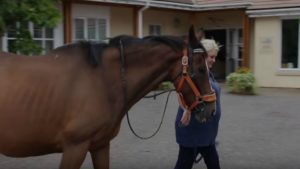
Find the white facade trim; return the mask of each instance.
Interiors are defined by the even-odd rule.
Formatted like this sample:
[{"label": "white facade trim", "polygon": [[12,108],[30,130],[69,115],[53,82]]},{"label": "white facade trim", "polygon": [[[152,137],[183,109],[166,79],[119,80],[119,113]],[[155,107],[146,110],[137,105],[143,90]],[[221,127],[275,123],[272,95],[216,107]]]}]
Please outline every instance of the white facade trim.
[{"label": "white facade trim", "polygon": [[247,10],[246,12],[249,16],[250,17],[254,18],[259,17],[264,17],[281,16],[300,16],[300,8],[284,8],[282,9],[275,9],[259,10]]},{"label": "white facade trim", "polygon": [[[150,1],[149,7],[153,7],[171,9],[176,9],[190,11],[203,11],[214,10],[227,9],[231,9],[246,8],[252,4],[251,2],[245,2],[227,3],[209,4],[205,5],[189,4],[172,2],[162,1]],[[131,1],[125,0],[88,0],[86,1],[95,2],[113,3],[118,4],[137,5],[145,6],[148,0],[129,0]]]}]

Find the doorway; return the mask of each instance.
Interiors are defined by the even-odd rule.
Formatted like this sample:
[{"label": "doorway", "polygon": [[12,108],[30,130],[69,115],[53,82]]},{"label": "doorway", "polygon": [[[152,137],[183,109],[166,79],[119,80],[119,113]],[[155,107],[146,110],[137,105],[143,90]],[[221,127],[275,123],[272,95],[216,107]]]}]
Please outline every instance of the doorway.
[{"label": "doorway", "polygon": [[208,39],[213,39],[217,42],[220,47],[220,49],[215,63],[211,71],[214,73],[216,79],[220,81],[224,81],[226,80],[226,76],[240,68],[242,64],[242,47],[243,49],[242,40],[242,29],[237,28],[234,28],[230,29],[217,29],[205,30],[205,37]]},{"label": "doorway", "polygon": [[226,45],[226,29],[217,29],[215,30],[205,30],[205,38],[210,39],[214,39],[220,47],[218,55],[216,59],[216,61],[211,71],[212,71],[216,79],[220,81],[224,81],[226,77],[226,52],[227,54]]}]

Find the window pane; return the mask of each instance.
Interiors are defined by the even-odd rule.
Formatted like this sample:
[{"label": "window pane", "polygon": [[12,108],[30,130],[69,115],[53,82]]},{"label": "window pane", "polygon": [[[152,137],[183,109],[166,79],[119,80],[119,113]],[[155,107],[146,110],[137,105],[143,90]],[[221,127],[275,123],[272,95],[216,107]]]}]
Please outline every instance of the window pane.
[{"label": "window pane", "polygon": [[40,47],[43,48],[42,41],[43,40],[35,40],[36,44]]},{"label": "window pane", "polygon": [[106,20],[104,19],[100,19],[98,20],[99,24],[98,22],[99,26],[98,24],[99,28],[99,32],[98,30],[99,34],[99,40],[103,40],[107,38],[106,31]]},{"label": "window pane", "polygon": [[20,24],[20,28],[27,29],[29,29],[29,22],[21,22]]},{"label": "window pane", "polygon": [[43,34],[42,28],[36,25],[34,25],[34,29],[33,33],[34,31],[33,35],[34,33],[33,37],[36,38],[42,38],[43,36],[42,32]]},{"label": "window pane", "polygon": [[15,46],[15,40],[8,40],[8,52],[16,53],[17,51],[16,47]]},{"label": "window pane", "polygon": [[12,24],[7,26],[7,36],[10,37],[16,37],[16,23]]},{"label": "window pane", "polygon": [[149,35],[161,35],[161,26],[159,25],[149,25]]},{"label": "window pane", "polygon": [[290,19],[292,20],[283,20],[282,23],[282,50],[281,67],[284,68],[297,68],[298,66],[298,51],[299,27],[299,20],[295,19]]},{"label": "window pane", "polygon": [[53,44],[53,40],[47,40],[45,44],[45,52],[47,53],[51,50],[53,49],[54,45]]},{"label": "window pane", "polygon": [[51,28],[45,28],[45,34],[46,38],[54,38],[54,30]]},{"label": "window pane", "polygon": [[84,20],[82,19],[75,19],[75,39],[84,39]]},{"label": "window pane", "polygon": [[88,39],[96,39],[96,20],[94,19],[88,19]]},{"label": "window pane", "polygon": [[156,26],[156,35],[161,35],[161,27],[160,26]]}]

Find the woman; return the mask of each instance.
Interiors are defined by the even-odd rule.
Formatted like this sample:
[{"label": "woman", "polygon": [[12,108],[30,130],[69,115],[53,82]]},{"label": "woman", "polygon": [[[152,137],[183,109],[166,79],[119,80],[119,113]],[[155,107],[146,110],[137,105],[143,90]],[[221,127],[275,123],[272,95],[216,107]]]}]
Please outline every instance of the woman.
[{"label": "woman", "polygon": [[[210,120],[204,123],[199,123],[192,112],[191,117],[189,124],[183,127],[181,120],[184,110],[179,106],[178,113],[176,119],[175,125],[176,135],[176,140],[179,145],[179,150],[178,159],[176,164],[175,169],[190,169],[192,168],[198,154],[202,156],[207,167],[207,169],[220,169],[219,159],[218,154],[216,148],[216,138],[218,131],[218,127],[221,113],[220,100],[220,88],[218,84],[214,78],[212,73],[210,71],[209,74],[210,82],[212,87],[216,93],[217,98],[216,103],[216,111],[213,116]],[[207,65],[209,69],[213,66],[219,50],[218,46],[214,40],[205,39],[201,41],[208,54],[207,60]]]}]

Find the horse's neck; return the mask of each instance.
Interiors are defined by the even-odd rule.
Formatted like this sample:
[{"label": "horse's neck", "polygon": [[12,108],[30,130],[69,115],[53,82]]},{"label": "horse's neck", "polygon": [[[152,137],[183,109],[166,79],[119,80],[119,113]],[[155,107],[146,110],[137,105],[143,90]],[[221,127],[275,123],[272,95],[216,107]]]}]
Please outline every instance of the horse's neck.
[{"label": "horse's neck", "polygon": [[127,88],[127,104],[126,108],[128,109],[144,96],[156,87],[163,81],[168,79],[168,74],[172,65],[174,65],[180,56],[170,49],[168,50],[162,50],[158,47],[154,47],[150,49],[141,49],[134,54],[128,55],[124,57],[128,57],[127,68],[126,72]]}]

